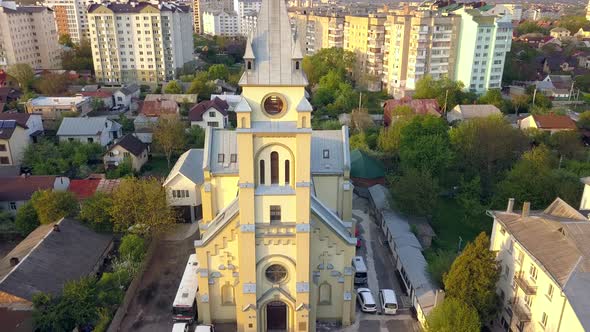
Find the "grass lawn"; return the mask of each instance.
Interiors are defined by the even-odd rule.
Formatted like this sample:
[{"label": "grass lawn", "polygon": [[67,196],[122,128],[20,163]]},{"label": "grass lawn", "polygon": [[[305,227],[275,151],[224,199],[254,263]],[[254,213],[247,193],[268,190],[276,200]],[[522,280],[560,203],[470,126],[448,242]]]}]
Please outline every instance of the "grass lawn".
[{"label": "grass lawn", "polygon": [[[153,156],[144,166],[142,170],[142,175],[144,176],[167,177],[169,173],[170,169],[168,168],[167,159],[163,156]],[[171,161],[171,167],[173,167],[176,161],[174,157]]]}]

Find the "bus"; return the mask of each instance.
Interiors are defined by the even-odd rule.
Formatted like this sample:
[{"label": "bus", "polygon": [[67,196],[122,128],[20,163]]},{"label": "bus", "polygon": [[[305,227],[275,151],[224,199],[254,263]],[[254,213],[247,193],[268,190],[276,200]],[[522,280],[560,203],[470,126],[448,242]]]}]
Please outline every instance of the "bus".
[{"label": "bus", "polygon": [[352,261],[352,267],[353,265],[355,271],[354,276],[354,284],[358,285],[367,283],[367,269],[364,260],[361,256],[355,256]]},{"label": "bus", "polygon": [[198,272],[199,264],[196,257],[196,254],[191,254],[189,258],[183,275],[176,295],[173,304],[172,313],[173,311],[173,321],[185,321],[191,324],[196,320],[197,316],[196,296],[199,289],[198,284]]}]

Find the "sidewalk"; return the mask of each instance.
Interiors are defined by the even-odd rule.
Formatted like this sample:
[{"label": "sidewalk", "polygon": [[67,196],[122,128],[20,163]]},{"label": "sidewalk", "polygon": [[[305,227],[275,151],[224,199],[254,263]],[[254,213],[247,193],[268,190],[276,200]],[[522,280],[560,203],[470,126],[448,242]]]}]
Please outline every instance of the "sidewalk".
[{"label": "sidewalk", "polygon": [[193,236],[199,231],[199,226],[198,221],[194,223],[178,223],[174,225],[164,234],[162,240],[167,241],[181,241]]}]

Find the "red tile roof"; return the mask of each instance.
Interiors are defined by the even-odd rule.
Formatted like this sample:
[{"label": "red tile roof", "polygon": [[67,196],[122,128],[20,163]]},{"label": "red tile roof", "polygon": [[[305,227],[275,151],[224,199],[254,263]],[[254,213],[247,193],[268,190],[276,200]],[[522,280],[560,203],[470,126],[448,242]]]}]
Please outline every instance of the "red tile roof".
[{"label": "red tile roof", "polygon": [[53,190],[56,176],[9,176],[9,177],[0,177],[0,201],[24,201],[29,200],[34,192],[38,190]]},{"label": "red tile roof", "polygon": [[532,115],[536,123],[538,128],[545,129],[575,129],[577,128],[575,123],[572,119],[564,115],[549,114],[545,115]]},{"label": "red tile roof", "polygon": [[398,100],[392,99],[387,100],[384,105],[384,122],[385,126],[389,126],[391,124],[392,112],[396,107],[401,106],[410,106],[414,110],[416,115],[431,115],[441,117],[440,108],[436,99],[413,99],[406,97]]},{"label": "red tile roof", "polygon": [[85,97],[89,97],[104,98],[111,97],[113,94],[113,92],[106,90],[99,90],[97,91],[84,91],[80,92],[80,95]]},{"label": "red tile roof", "polygon": [[145,101],[141,103],[139,113],[149,117],[156,117],[167,114],[177,114],[179,110],[178,105],[175,101],[168,100],[164,100],[160,99],[161,100]]},{"label": "red tile roof", "polygon": [[76,196],[78,200],[83,200],[88,198],[94,195],[99,184],[103,180],[99,179],[85,179],[81,180],[71,180],[68,189],[71,192]]}]

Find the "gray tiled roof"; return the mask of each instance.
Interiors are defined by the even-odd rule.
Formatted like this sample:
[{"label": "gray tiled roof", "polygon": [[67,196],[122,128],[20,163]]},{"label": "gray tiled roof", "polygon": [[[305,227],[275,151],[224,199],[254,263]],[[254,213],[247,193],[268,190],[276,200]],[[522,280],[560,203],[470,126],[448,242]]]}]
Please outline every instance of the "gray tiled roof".
[{"label": "gray tiled roof", "polygon": [[[221,174],[238,174],[239,158],[236,163],[231,163],[231,154],[238,154],[237,138],[237,134],[235,131],[215,129],[208,127],[206,137],[210,140],[205,142],[205,149],[204,153],[206,154],[204,163],[207,162],[207,165],[202,165],[209,167],[210,172]],[[223,162],[218,162],[220,153],[223,157]]]},{"label": "gray tiled roof", "polygon": [[204,149],[190,149],[180,156],[178,160],[164,183],[164,186],[175,177],[179,174],[181,174],[191,181],[196,184],[201,184],[204,182],[203,169],[203,157]]},{"label": "gray tiled roof", "polygon": [[[66,117],[63,120],[57,132],[57,136],[67,136],[90,135],[96,135],[100,132],[105,130],[109,130],[113,131],[118,129],[119,124],[114,121],[107,119],[107,117],[84,117],[70,118]],[[108,122],[112,122],[112,126],[104,126]]]}]

